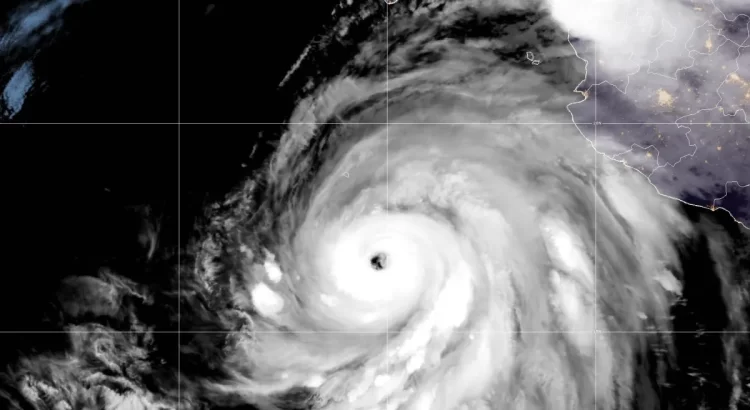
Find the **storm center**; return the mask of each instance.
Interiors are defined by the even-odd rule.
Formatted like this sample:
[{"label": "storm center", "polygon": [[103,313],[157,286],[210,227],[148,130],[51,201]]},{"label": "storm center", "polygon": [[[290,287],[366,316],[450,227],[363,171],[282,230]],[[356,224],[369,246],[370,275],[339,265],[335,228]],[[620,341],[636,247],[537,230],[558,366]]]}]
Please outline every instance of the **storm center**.
[{"label": "storm center", "polygon": [[370,264],[372,268],[377,271],[384,270],[387,266],[387,255],[381,252],[379,252],[375,254],[370,258]]}]

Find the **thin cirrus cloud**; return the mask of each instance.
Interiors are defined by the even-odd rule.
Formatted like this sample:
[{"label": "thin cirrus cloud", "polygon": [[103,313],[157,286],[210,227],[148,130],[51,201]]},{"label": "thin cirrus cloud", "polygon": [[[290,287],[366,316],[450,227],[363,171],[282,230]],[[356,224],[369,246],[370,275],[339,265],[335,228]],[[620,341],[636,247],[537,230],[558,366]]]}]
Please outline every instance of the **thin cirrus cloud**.
[{"label": "thin cirrus cloud", "polygon": [[0,104],[0,118],[13,118],[22,108],[29,92],[37,80],[34,74],[33,61],[33,54],[44,46],[44,42],[56,34],[63,27],[63,13],[72,5],[86,1],[87,0],[53,0],[44,2],[37,2],[20,6],[10,12],[0,30],[0,56],[4,61],[7,71],[1,74],[7,75],[4,84],[0,84],[3,88]]}]

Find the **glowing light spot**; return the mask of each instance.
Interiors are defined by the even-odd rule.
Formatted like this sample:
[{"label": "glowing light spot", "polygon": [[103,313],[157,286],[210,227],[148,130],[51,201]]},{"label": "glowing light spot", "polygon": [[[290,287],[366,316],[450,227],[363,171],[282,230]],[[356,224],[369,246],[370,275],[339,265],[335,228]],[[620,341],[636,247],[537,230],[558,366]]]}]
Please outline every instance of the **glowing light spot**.
[{"label": "glowing light spot", "polygon": [[377,387],[381,387],[386,384],[389,380],[390,376],[386,374],[382,374],[377,376],[374,381],[374,385]]},{"label": "glowing light spot", "polygon": [[305,382],[305,386],[313,388],[317,388],[321,386],[325,381],[325,379],[320,375],[315,375],[311,377]]},{"label": "glowing light spot", "polygon": [[278,265],[271,259],[267,259],[264,263],[264,267],[266,271],[268,279],[274,283],[278,283],[282,277],[283,274]]},{"label": "glowing light spot", "polygon": [[412,373],[419,369],[424,363],[425,359],[425,351],[422,349],[408,360],[406,368],[408,373]]},{"label": "glowing light spot", "polygon": [[675,100],[673,96],[665,90],[660,88],[657,92],[657,102],[659,106],[671,108],[673,107],[674,100]]},{"label": "glowing light spot", "polygon": [[[565,226],[557,220],[549,219],[542,223],[543,230],[546,235],[545,240],[552,260],[565,271],[574,272],[588,273],[590,264],[582,252],[582,246],[579,240],[568,233]],[[588,275],[584,275],[580,278],[584,278]]]},{"label": "glowing light spot", "polygon": [[660,273],[656,275],[654,279],[666,290],[673,293],[677,294],[681,294],[682,290],[682,286],[674,276],[671,272],[665,270]]},{"label": "glowing light spot", "polygon": [[456,327],[462,324],[468,314],[471,301],[472,301],[471,288],[468,278],[470,272],[468,268],[464,267],[464,274],[457,273],[450,277],[435,306],[435,316],[440,319],[441,324],[448,327]]},{"label": "glowing light spot", "polygon": [[264,283],[260,283],[255,287],[251,293],[254,304],[260,313],[267,315],[272,315],[278,313],[284,306],[284,301],[282,297],[271,289]]},{"label": "glowing light spot", "polygon": [[730,83],[734,83],[739,84],[743,86],[747,86],[748,82],[741,77],[735,72],[732,72],[728,77],[728,82]]}]

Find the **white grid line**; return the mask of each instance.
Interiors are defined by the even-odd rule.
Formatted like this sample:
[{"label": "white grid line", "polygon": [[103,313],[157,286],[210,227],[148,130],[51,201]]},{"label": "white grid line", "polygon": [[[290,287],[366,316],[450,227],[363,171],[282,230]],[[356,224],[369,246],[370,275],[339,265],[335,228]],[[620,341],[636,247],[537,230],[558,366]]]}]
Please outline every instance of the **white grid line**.
[{"label": "white grid line", "polygon": [[[368,332],[358,331],[280,331],[276,330],[270,331],[255,330],[241,331],[210,331],[190,330],[170,331],[166,330],[138,331],[112,330],[103,331],[99,330],[44,331],[30,331],[0,331],[0,335],[30,335],[63,334],[113,333],[118,334],[212,334],[287,334],[291,335],[298,334],[334,334],[357,335],[401,335],[400,331],[372,331]],[[547,331],[543,330],[535,331],[486,331],[454,331],[453,334],[507,334],[511,335],[526,334],[595,334],[599,335],[604,334],[683,334],[706,335],[721,335],[746,334],[750,335],[750,331],[683,331],[669,330],[615,331],[591,330]]]},{"label": "white grid line", "polygon": [[[386,2],[385,12],[386,14],[386,111],[386,194],[386,217],[389,213],[389,135],[389,55],[390,37],[389,33],[390,13],[390,3]],[[389,354],[390,348],[389,344],[390,340],[390,311],[387,311],[386,322],[386,375],[390,377],[390,356]],[[389,402],[390,394],[386,396],[386,408],[389,408]]]},{"label": "white grid line", "polygon": [[176,301],[177,301],[177,325],[178,329],[177,338],[177,361],[178,373],[177,377],[178,383],[178,394],[177,409],[180,410],[182,397],[181,392],[181,334],[181,264],[181,164],[181,105],[181,0],[177,0],[177,13],[178,17],[177,32],[178,35],[177,40],[177,80],[178,84],[177,93],[178,97],[177,104],[177,184],[177,275],[178,289]]},{"label": "white grid line", "polygon": [[[594,118],[594,136],[593,140],[594,156],[594,188],[594,249],[593,257],[594,293],[594,309],[593,313],[594,317],[593,328],[597,330],[598,316],[598,299],[597,288],[598,284],[597,279],[598,234],[598,216],[597,212],[598,206],[597,194],[598,172],[597,131],[598,133],[597,92],[596,84],[598,84],[597,72],[598,58],[597,43],[594,41],[594,84],[593,88]],[[594,341],[594,393],[594,410],[597,410],[598,377],[597,372],[597,350],[598,332],[595,331],[593,335]]]},{"label": "white grid line", "polygon": [[[156,126],[165,126],[169,125],[180,126],[184,125],[193,126],[221,126],[266,125],[288,126],[293,125],[343,125],[347,126],[368,125],[478,125],[567,125],[571,126],[580,125],[597,125],[592,122],[479,122],[321,122],[317,123],[313,122],[298,122],[290,123],[258,122],[217,123],[195,122],[165,122],[143,123],[136,122],[130,123],[11,123],[0,123],[0,126],[68,126],[76,125],[97,126],[116,126],[120,125],[129,126],[143,126],[147,125]],[[599,122],[597,126],[612,125],[674,125],[678,126],[705,125],[727,125],[750,126],[749,122],[687,122],[683,123],[667,122]]]},{"label": "white grid line", "polygon": [[[66,125],[90,125],[94,126],[121,125],[156,125],[160,126],[175,125],[228,126],[226,125],[275,125],[279,126],[302,125],[344,125],[348,126],[365,125],[572,125],[584,125],[593,123],[552,122],[301,122],[283,123],[261,122],[241,122],[219,123],[191,122],[159,122],[155,123],[0,123],[0,125],[9,126],[25,126]],[[711,123],[718,125],[719,123]]]}]

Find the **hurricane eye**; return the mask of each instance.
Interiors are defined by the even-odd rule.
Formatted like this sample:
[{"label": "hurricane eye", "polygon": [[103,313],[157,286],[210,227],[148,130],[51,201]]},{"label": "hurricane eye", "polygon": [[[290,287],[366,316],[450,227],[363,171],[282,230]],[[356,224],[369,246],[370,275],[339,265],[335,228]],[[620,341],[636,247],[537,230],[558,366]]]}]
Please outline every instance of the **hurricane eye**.
[{"label": "hurricane eye", "polygon": [[372,269],[377,271],[381,271],[387,268],[388,259],[386,254],[382,252],[375,253],[370,259],[370,265]]}]

